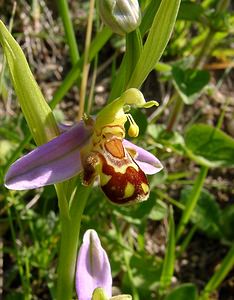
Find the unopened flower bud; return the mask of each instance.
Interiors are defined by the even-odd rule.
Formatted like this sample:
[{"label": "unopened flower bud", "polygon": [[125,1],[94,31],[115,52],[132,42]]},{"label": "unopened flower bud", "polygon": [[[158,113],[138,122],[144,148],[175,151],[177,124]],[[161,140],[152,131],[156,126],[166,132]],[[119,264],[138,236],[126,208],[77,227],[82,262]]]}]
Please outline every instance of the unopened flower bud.
[{"label": "unopened flower bud", "polygon": [[136,29],[139,25],[141,21],[141,14],[139,5],[137,0],[99,0],[99,11],[102,19],[105,24],[110,27],[112,31],[118,34],[123,35],[132,31]]},{"label": "unopened flower bud", "polygon": [[101,288],[96,288],[93,293],[92,295],[92,299],[90,300],[107,300],[109,299],[106,295],[104,290]]}]

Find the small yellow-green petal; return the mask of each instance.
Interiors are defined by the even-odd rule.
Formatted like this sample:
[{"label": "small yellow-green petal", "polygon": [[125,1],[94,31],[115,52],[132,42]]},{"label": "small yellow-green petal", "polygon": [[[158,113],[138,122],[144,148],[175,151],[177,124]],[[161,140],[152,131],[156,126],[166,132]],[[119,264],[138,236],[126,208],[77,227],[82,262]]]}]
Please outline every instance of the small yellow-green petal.
[{"label": "small yellow-green petal", "polygon": [[91,300],[109,300],[109,299],[106,295],[104,290],[101,288],[96,288],[93,293]]}]

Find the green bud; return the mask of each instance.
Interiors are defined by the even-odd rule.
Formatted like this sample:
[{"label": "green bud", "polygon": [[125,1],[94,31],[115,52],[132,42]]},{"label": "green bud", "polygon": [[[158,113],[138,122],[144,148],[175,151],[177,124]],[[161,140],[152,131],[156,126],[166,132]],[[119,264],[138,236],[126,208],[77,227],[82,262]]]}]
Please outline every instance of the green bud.
[{"label": "green bud", "polygon": [[99,8],[100,15],[103,21],[107,26],[111,28],[112,31],[118,34],[123,35],[132,31],[136,29],[139,25],[141,21],[141,13],[139,5],[137,0],[98,0]]},{"label": "green bud", "polygon": [[107,295],[106,297],[105,291],[101,288],[96,288],[93,293],[92,295],[92,299],[90,300],[108,300]]}]

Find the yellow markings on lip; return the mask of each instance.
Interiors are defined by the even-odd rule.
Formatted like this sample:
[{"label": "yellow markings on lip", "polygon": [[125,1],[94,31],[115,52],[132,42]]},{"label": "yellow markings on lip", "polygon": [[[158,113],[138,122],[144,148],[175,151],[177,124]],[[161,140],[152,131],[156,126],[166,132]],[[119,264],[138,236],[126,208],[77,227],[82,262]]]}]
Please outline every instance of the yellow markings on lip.
[{"label": "yellow markings on lip", "polygon": [[108,183],[112,176],[111,175],[107,175],[102,172],[100,175],[101,186],[106,185]]},{"label": "yellow markings on lip", "polygon": [[118,139],[112,139],[114,140],[110,140],[106,142],[105,143],[105,147],[108,152],[113,156],[117,158],[122,159],[125,157],[124,149],[122,143],[122,141]]},{"label": "yellow markings on lip", "polygon": [[124,198],[128,198],[132,196],[135,190],[135,189],[134,185],[129,182],[128,182],[125,188],[124,193]]},{"label": "yellow markings on lip", "polygon": [[143,183],[141,183],[141,186],[145,194],[147,194],[149,191],[149,186],[147,184]]},{"label": "yellow markings on lip", "polygon": [[137,154],[136,150],[128,148],[129,147],[125,147],[127,151],[133,159],[134,158],[137,156]]}]

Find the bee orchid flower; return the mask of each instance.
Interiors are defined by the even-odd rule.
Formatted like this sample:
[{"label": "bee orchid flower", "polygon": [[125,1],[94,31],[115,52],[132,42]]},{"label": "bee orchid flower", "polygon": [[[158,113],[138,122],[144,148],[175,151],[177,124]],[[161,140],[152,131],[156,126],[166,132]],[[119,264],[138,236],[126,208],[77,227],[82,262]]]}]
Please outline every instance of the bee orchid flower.
[{"label": "bee orchid flower", "polygon": [[80,248],[77,260],[76,275],[76,289],[77,295],[79,300],[91,300],[93,293],[97,288],[102,288],[103,292],[109,299],[112,295],[112,278],[110,264],[107,255],[105,251],[102,247],[98,236],[95,230],[90,229],[86,231],[83,237],[83,242]]},{"label": "bee orchid flower", "polygon": [[5,186],[10,189],[19,190],[32,189],[64,181],[82,172],[83,184],[88,185],[92,184],[97,177],[102,190],[110,201],[117,204],[127,204],[135,202],[139,202],[147,199],[149,195],[149,186],[147,178],[145,174],[153,174],[158,172],[162,169],[162,165],[156,157],[147,151],[124,139],[125,137],[125,123],[129,121],[128,135],[131,137],[138,137],[139,129],[133,118],[129,112],[131,106],[142,108],[147,108],[157,104],[154,100],[146,102],[141,92],[137,89],[131,88],[123,93],[120,97],[115,100],[108,105],[97,114],[96,118],[86,117],[79,123],[47,143],[35,149],[12,164],[5,177]]},{"label": "bee orchid flower", "polygon": [[112,297],[112,280],[111,269],[108,257],[105,251],[102,247],[97,233],[94,229],[90,229],[85,232],[83,238],[83,242],[81,246],[78,254],[76,270],[76,289],[77,295],[79,300],[130,300],[133,298],[129,295],[120,295]]}]

